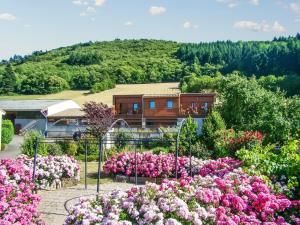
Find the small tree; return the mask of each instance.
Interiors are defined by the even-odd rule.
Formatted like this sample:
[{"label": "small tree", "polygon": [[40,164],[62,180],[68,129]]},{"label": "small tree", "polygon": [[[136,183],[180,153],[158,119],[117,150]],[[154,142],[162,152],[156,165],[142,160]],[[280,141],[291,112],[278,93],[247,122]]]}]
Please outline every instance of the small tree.
[{"label": "small tree", "polygon": [[[198,138],[199,138],[197,134],[197,128],[198,126],[194,119],[190,116],[187,119],[187,120],[183,126],[182,129],[180,136],[180,140],[179,147],[180,145],[180,150],[184,155],[188,155],[189,147],[190,144],[193,145],[197,142]],[[191,144],[190,142],[191,140]]]},{"label": "small tree", "polygon": [[88,121],[91,134],[97,138],[97,139],[101,139],[105,134],[114,121],[114,113],[112,108],[110,108],[105,104],[101,103],[97,103],[92,101],[93,102],[88,102],[84,104],[83,112],[84,111],[85,112],[85,116]]},{"label": "small tree", "polygon": [[216,111],[213,111],[212,113],[208,115],[208,116],[205,120],[202,129],[202,139],[207,148],[211,150],[214,149],[216,141],[217,141],[219,133],[218,131],[227,129],[226,128],[225,123],[223,119],[220,114]]},{"label": "small tree", "polygon": [[12,67],[11,64],[7,64],[5,71],[2,77],[1,87],[0,90],[1,94],[9,94],[14,92],[17,84],[17,79]]}]

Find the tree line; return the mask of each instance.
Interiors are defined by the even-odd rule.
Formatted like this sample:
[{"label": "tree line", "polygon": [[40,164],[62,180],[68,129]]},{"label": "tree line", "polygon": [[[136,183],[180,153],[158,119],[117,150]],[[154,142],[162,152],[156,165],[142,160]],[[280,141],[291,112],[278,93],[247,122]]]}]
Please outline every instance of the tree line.
[{"label": "tree line", "polygon": [[[16,93],[21,94],[46,94],[59,92],[66,89],[81,90],[90,90],[94,93],[112,88],[117,84],[150,83],[179,81],[183,78],[194,75],[198,77],[203,75],[212,76],[239,71],[247,76],[275,75],[272,79],[273,85],[269,88],[275,88],[279,86],[288,92],[288,95],[298,94],[300,66],[300,35],[298,34],[294,37],[276,38],[272,41],[250,41],[230,42],[232,41],[194,44],[182,44],[170,41],[154,40],[120,40],[82,43],[49,51],[37,51],[27,56],[14,56],[9,60],[0,62],[0,94],[4,95]],[[290,85],[294,85],[291,92]]]}]

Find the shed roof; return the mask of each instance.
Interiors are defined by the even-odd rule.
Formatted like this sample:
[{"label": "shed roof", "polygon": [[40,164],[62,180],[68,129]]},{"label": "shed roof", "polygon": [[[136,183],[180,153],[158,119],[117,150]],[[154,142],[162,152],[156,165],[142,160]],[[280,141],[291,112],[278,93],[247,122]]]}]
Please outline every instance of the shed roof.
[{"label": "shed roof", "polygon": [[67,100],[0,100],[0,108],[6,111],[39,111],[48,107],[52,105],[66,101]]},{"label": "shed roof", "polygon": [[78,108],[74,108],[72,109],[68,109],[54,114],[48,117],[51,118],[75,118],[84,117],[85,113],[81,110],[83,109]]}]

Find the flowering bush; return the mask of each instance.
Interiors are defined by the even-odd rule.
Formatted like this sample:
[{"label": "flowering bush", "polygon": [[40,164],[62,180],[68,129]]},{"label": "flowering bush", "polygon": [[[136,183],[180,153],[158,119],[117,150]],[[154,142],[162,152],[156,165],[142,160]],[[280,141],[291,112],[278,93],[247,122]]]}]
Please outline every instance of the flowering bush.
[{"label": "flowering bush", "polygon": [[232,129],[228,130],[220,131],[219,135],[220,137],[216,145],[217,156],[219,157],[223,157],[228,156],[234,157],[236,151],[244,147],[244,148],[249,149],[254,146],[263,142],[264,136],[261,132],[257,131],[246,131],[238,132]]},{"label": "flowering bush", "polygon": [[[71,178],[79,181],[80,177],[80,168],[76,160],[71,157],[67,156],[48,156],[46,157],[38,157],[36,167],[36,182],[37,188],[41,189],[46,188],[52,186],[56,187],[61,185],[62,180],[66,178]],[[17,159],[23,160],[24,164],[33,169],[33,162],[32,158],[28,158],[27,156],[21,156]]]},{"label": "flowering bush", "polygon": [[32,194],[32,190],[34,189],[34,185],[31,178],[32,172],[28,166],[24,165],[23,160],[1,160],[0,165],[0,225],[20,224],[24,225],[35,224],[42,224],[38,214],[37,209],[40,199],[38,195]]},{"label": "flowering bush", "polygon": [[[174,176],[175,172],[175,158],[173,154],[162,154],[158,155],[150,153],[137,153],[137,172],[138,176],[155,178],[158,177],[170,177]],[[128,176],[132,176],[135,175],[135,152],[125,152],[112,157],[104,163],[104,172],[107,174],[120,174]],[[178,169],[179,175],[183,176],[187,176],[187,171],[185,167],[188,163],[188,157],[178,157]]]},{"label": "flowering bush", "polygon": [[[137,153],[137,172],[138,176],[155,178],[158,177],[166,178],[169,177],[174,177],[175,173],[175,156],[172,154],[163,154],[157,155],[150,153]],[[203,176],[210,175],[216,175],[221,176],[226,173],[230,172],[237,168],[241,165],[241,161],[235,160],[231,158],[221,158],[217,160],[203,160],[192,157],[192,174],[199,174]],[[112,175],[120,174],[128,176],[135,176],[135,152],[124,152],[126,153],[121,153],[111,158],[105,162],[104,167],[104,172],[107,174],[114,174]],[[184,177],[188,176],[189,168],[189,157],[178,157],[178,166],[179,176]]]},{"label": "flowering bush", "polygon": [[196,225],[209,224],[229,225],[246,224],[288,224],[288,222],[294,224],[300,224],[300,219],[295,215],[287,214],[288,211],[294,209],[299,206],[299,202],[293,202],[283,196],[276,196],[261,179],[255,176],[250,176],[246,174],[240,169],[224,174],[220,177],[215,175],[199,176],[193,178],[185,178],[178,181],[172,181],[166,180],[160,185],[149,183],[141,187],[135,187],[127,192],[118,191],[114,191],[107,195],[101,196],[99,200],[83,199],[76,205],[71,210],[70,214],[65,221],[65,225],[76,224],[118,224],[122,225],[137,224],[142,225],[151,224],[166,225],[192,224]]},{"label": "flowering bush", "polygon": [[244,168],[250,172],[267,176],[274,185],[274,186],[278,191],[287,195],[291,198],[300,199],[300,150],[299,152],[300,142],[298,141],[290,141],[282,146],[280,150],[276,149],[274,145],[262,146],[258,145],[248,150],[244,148],[236,152],[237,157],[244,162],[245,166],[251,169]]}]

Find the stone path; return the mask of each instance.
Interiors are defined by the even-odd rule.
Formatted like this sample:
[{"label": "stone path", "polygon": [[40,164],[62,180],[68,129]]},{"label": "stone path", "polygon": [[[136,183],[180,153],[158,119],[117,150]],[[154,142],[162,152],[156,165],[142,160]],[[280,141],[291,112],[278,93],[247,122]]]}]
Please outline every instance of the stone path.
[{"label": "stone path", "polygon": [[[39,207],[39,211],[41,214],[43,220],[45,221],[46,225],[59,225],[63,224],[67,214],[65,207],[68,209],[78,201],[80,197],[95,197],[96,191],[96,186],[89,186],[87,190],[84,189],[84,185],[78,185],[73,187],[60,189],[52,191],[39,191],[37,194],[41,196],[42,200]],[[127,190],[133,186],[133,184],[125,183],[118,183],[116,182],[112,183],[100,184],[100,193],[106,193],[113,190]]]},{"label": "stone path", "polygon": [[21,145],[23,142],[24,137],[19,135],[15,135],[13,138],[13,140],[6,146],[5,150],[1,151],[0,152],[0,159],[5,159],[3,158],[9,159],[13,159],[17,157],[17,156],[21,154]]}]

